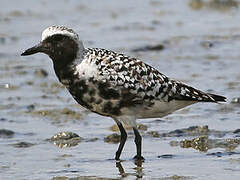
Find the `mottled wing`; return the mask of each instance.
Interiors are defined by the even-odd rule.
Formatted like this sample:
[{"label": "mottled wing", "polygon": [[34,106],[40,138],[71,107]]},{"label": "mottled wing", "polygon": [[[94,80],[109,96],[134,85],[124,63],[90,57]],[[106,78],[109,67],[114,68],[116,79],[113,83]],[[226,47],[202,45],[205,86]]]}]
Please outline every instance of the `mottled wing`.
[{"label": "mottled wing", "polygon": [[213,94],[203,92],[199,90],[187,85],[182,83],[182,82],[171,80],[173,87],[172,91],[174,91],[173,95],[169,97],[169,100],[173,99],[176,100],[189,101],[206,102],[212,102],[225,101],[226,99],[225,97]]},{"label": "mottled wing", "polygon": [[107,79],[104,86],[106,91],[105,93],[110,92],[111,95],[114,89],[119,92],[122,99],[124,99],[125,103],[129,105],[132,104],[140,104],[148,102],[152,100],[157,99],[166,98],[167,102],[169,87],[170,89],[169,80],[167,77],[160,73],[155,69],[139,60],[134,58],[131,58],[122,54],[118,54],[108,50],[100,49],[94,48],[96,49],[87,49],[91,52],[89,53],[94,55],[99,71],[99,75],[105,77],[102,79]]},{"label": "mottled wing", "polygon": [[171,80],[167,77],[154,68],[148,65],[137,59],[110,51],[102,49],[90,49],[91,53],[97,57],[96,63],[99,69],[100,75],[106,77],[103,79],[109,79],[105,83],[105,87],[106,93],[114,94],[113,92],[117,91],[120,95],[123,105],[127,105],[146,104],[151,104],[153,100],[157,100],[167,102],[174,100],[187,101],[198,101],[215,102],[219,100],[221,101],[224,100],[222,96],[213,95],[205,93],[194,88],[177,81]]}]

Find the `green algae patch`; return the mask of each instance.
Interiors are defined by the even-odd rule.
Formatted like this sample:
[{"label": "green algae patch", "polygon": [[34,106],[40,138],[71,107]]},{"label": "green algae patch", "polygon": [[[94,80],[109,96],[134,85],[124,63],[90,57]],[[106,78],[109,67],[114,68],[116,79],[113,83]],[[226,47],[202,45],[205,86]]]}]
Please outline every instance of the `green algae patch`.
[{"label": "green algae patch", "polygon": [[177,129],[173,131],[167,132],[169,133],[164,133],[160,134],[160,137],[179,137],[196,136],[207,136],[212,135],[218,137],[222,137],[226,135],[226,134],[231,132],[227,131],[219,131],[211,129],[209,129],[207,125],[203,126],[191,126],[187,128],[179,129]]},{"label": "green algae patch", "polygon": [[156,131],[150,131],[146,133],[152,137],[159,138],[160,136],[160,134]]},{"label": "green algae patch", "polygon": [[148,131],[146,134],[149,136],[157,138],[166,137],[179,137],[196,136],[206,136],[213,135],[217,137],[222,137],[226,135],[230,131],[220,131],[209,129],[207,125],[203,126],[191,126],[187,128],[178,129],[165,133],[160,133],[157,131]]},{"label": "green algae patch", "polygon": [[65,176],[57,176],[59,177],[55,177],[51,180],[118,180],[119,178],[114,179],[116,178],[102,178],[94,176],[82,176],[70,178]]},{"label": "green algae patch", "polygon": [[200,136],[195,138],[188,140],[190,139],[186,139],[181,141],[173,141],[169,144],[172,146],[179,146],[183,148],[192,148],[202,152],[206,152],[211,149],[220,148],[226,149],[224,150],[228,152],[234,151],[240,144],[240,139],[230,139],[232,138],[226,139],[209,139],[209,137],[207,136]]},{"label": "green algae patch", "polygon": [[[38,85],[40,87],[41,91],[47,94],[57,94],[62,90],[66,88],[61,84],[56,82],[49,82],[51,83],[45,82],[43,82]],[[37,75],[38,73],[38,77],[45,77],[47,76],[46,73],[40,72],[42,73],[38,72]],[[40,75],[41,74],[43,75]]]},{"label": "green algae patch", "polygon": [[239,6],[238,2],[234,0],[210,0],[206,1],[202,0],[191,0],[189,1],[189,5],[192,9],[197,10],[199,10],[203,8],[210,10],[220,11],[221,12],[225,12],[233,10],[235,8],[236,10]]},{"label": "green algae patch", "polygon": [[186,180],[195,179],[193,177],[183,176],[173,175],[173,176],[161,178],[158,179],[160,180]]},{"label": "green algae patch", "polygon": [[67,108],[62,108],[64,109],[48,109],[44,110],[32,111],[30,113],[35,116],[41,116],[46,117],[50,119],[55,120],[54,123],[67,122],[65,121],[72,120],[78,120],[83,118],[83,115],[80,113],[71,109]]},{"label": "green algae patch", "polygon": [[149,136],[157,138],[166,137],[179,137],[196,136],[208,135],[212,134],[218,136],[224,136],[225,134],[225,132],[216,131],[212,130],[209,129],[207,125],[205,126],[191,126],[187,128],[178,129],[165,133],[160,133],[157,131],[148,131],[146,134]]},{"label": "green algae patch", "polygon": [[173,130],[175,131],[170,131],[169,133],[165,133],[161,134],[161,136],[166,137],[172,137],[189,136],[193,136],[204,135],[208,135],[210,131],[208,128],[208,126],[192,126],[188,128],[179,129]]},{"label": "green algae patch", "polygon": [[104,142],[110,143],[114,143],[115,144],[120,142],[121,136],[119,134],[115,133],[114,133],[110,135],[108,135],[108,136],[104,138]]},{"label": "green algae patch", "polygon": [[204,152],[208,151],[209,147],[208,141],[208,137],[206,136],[201,136],[196,138],[195,138],[191,140],[188,140],[180,141],[180,146],[183,148],[193,148],[200,151]]}]

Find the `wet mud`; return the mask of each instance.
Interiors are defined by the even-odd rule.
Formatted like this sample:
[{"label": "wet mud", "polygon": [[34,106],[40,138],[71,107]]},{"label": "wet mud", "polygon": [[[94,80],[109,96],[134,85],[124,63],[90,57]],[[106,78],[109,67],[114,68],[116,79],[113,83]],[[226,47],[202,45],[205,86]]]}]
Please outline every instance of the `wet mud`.
[{"label": "wet mud", "polygon": [[[2,1],[0,9],[0,140],[0,179],[51,179],[58,180],[73,179],[161,179],[165,180],[200,179],[239,179],[240,147],[240,100],[239,96],[240,84],[240,51],[239,1],[229,0],[136,1],[101,1],[94,0],[90,3],[86,1],[32,1],[28,0],[18,1]],[[136,57],[153,66],[164,74],[207,92],[219,94],[227,97],[227,102],[219,104],[201,103],[193,105],[162,118],[138,120],[138,128],[143,138],[143,150],[144,162],[137,162],[132,159],[136,154],[136,148],[134,142],[134,134],[131,127],[126,127],[128,134],[128,138],[119,163],[114,158],[120,137],[118,128],[112,119],[92,113],[78,105],[67,91],[58,81],[52,67],[52,62],[46,55],[40,54],[24,58],[20,57],[22,51],[40,41],[42,29],[55,24],[66,25],[76,30],[86,47],[96,47],[105,48]]]}]

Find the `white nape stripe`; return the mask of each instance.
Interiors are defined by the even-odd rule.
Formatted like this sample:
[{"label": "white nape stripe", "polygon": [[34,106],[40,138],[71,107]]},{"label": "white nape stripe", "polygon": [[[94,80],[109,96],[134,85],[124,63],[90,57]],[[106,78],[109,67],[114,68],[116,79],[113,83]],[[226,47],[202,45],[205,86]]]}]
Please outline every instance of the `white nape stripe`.
[{"label": "white nape stripe", "polygon": [[67,27],[59,26],[53,26],[46,28],[42,33],[42,39],[41,39],[42,41],[51,36],[56,35],[54,34],[59,34],[66,35],[76,40],[78,40],[79,39],[77,34],[71,29],[65,28]]}]

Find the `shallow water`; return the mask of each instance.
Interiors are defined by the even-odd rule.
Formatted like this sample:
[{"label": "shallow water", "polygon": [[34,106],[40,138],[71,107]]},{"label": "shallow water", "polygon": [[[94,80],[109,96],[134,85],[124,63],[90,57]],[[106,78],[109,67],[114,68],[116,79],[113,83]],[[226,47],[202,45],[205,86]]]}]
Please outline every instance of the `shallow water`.
[{"label": "shallow water", "polygon": [[[233,140],[238,141],[240,137],[240,104],[230,102],[235,98],[239,98],[240,82],[240,30],[239,20],[240,14],[238,1],[204,1],[191,0],[173,1],[106,1],[69,1],[35,1],[25,0],[19,1],[1,1],[0,14],[0,158],[0,179],[65,179],[69,178],[90,179],[102,178],[111,179],[140,179],[238,179],[240,175],[240,148],[238,143],[234,144]],[[137,57],[159,69],[162,73],[205,91],[226,96],[228,101],[222,104],[197,104],[160,119],[145,119],[138,122],[147,126],[147,130],[141,132],[143,136],[143,154],[146,159],[144,163],[136,165],[132,158],[135,154],[135,145],[133,141],[133,134],[129,130],[129,137],[122,155],[122,163],[117,163],[113,160],[118,144],[107,143],[103,140],[114,131],[109,129],[114,123],[111,119],[91,113],[77,105],[68,92],[59,84],[52,68],[51,62],[47,56],[42,54],[28,57],[20,57],[21,52],[39,41],[43,29],[54,24],[63,24],[73,28],[78,32],[86,47],[100,47],[110,49]],[[78,134],[82,139],[78,145],[64,148],[60,148],[47,140],[61,131],[70,131]],[[187,147],[180,144],[203,136],[209,137],[204,151],[194,145]],[[208,133],[180,133],[184,129],[194,126],[203,126],[208,125]],[[164,49],[151,51],[143,47],[154,46],[162,44]]]}]

